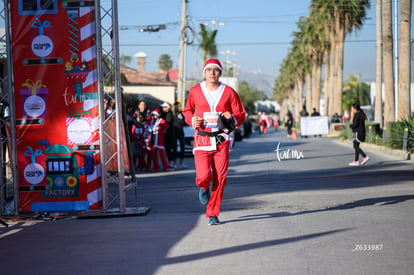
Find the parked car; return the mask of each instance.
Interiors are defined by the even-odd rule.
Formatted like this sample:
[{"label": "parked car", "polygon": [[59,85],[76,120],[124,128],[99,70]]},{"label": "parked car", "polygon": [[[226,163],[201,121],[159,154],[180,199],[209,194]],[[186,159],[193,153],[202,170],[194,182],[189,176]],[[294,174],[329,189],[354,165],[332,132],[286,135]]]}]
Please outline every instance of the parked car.
[{"label": "parked car", "polygon": [[[183,127],[185,139],[185,144],[184,155],[187,156],[191,156],[193,155],[192,150],[193,150],[194,136],[194,129],[191,127],[187,125]],[[181,148],[178,139],[177,141],[177,152],[181,152]]]}]

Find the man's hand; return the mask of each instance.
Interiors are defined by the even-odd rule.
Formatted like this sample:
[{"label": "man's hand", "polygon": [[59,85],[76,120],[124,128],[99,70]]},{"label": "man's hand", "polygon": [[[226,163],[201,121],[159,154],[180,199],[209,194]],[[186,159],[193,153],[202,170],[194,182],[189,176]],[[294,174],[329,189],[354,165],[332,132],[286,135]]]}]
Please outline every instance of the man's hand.
[{"label": "man's hand", "polygon": [[198,128],[202,125],[203,119],[204,118],[198,117],[195,116],[194,119],[194,127],[197,129]]},{"label": "man's hand", "polygon": [[228,111],[223,112],[221,115],[225,117],[224,118],[228,119],[232,118],[232,116],[230,112]]}]

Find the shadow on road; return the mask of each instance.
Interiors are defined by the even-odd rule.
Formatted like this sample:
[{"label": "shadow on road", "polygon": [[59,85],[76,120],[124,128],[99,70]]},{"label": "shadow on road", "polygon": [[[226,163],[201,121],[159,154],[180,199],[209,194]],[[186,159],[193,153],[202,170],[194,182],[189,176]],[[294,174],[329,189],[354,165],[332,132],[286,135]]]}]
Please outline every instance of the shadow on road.
[{"label": "shadow on road", "polygon": [[197,253],[181,256],[176,257],[166,258],[163,264],[173,264],[194,261],[207,258],[221,256],[233,253],[237,253],[250,250],[259,249],[265,247],[273,246],[278,245],[282,245],[288,243],[309,239],[321,237],[327,235],[339,233],[350,230],[352,229],[341,229],[339,230],[334,230],[304,235],[288,238],[279,239],[248,244],[241,245],[225,248],[218,249],[210,251]]},{"label": "shadow on road", "polygon": [[230,220],[226,220],[224,223],[241,222],[254,220],[274,218],[302,215],[321,212],[330,211],[345,210],[376,205],[380,206],[387,205],[395,204],[403,202],[414,199],[414,195],[403,195],[399,196],[393,196],[373,198],[363,199],[322,209],[308,210],[296,212],[287,212],[263,213],[255,215],[247,215],[241,216],[237,219]]}]

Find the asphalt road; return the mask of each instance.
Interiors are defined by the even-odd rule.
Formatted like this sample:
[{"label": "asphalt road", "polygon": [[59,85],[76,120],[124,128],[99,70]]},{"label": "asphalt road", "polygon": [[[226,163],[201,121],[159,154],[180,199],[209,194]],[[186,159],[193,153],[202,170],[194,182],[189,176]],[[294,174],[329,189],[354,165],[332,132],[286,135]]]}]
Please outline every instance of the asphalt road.
[{"label": "asphalt road", "polygon": [[278,132],[271,131],[263,136],[257,134],[236,144],[232,150],[227,184],[220,217],[221,225],[208,226],[203,207],[198,201],[198,189],[194,183],[195,174],[193,158],[185,158],[189,169],[165,173],[138,173],[138,188],[128,192],[128,207],[145,206],[151,210],[143,216],[116,217],[101,219],[83,219],[69,218],[52,221],[44,220],[13,221],[8,228],[0,226],[0,274],[228,274],[414,274],[414,162],[375,151],[366,150],[372,159],[364,167],[348,167],[353,155],[352,146],[331,138],[287,139],[283,129]]}]

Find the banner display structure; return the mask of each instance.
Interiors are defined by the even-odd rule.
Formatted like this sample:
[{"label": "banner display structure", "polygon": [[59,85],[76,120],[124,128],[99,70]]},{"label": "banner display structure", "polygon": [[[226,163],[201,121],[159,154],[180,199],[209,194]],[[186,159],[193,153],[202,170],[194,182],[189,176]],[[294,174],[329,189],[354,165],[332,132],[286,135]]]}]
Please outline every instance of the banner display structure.
[{"label": "banner display structure", "polygon": [[20,212],[47,211],[74,211],[102,208],[102,201],[99,132],[99,115],[97,83],[95,1],[63,0],[40,1],[36,0],[15,0],[10,2],[13,70],[16,118],[16,125]]},{"label": "banner display structure", "polygon": [[300,120],[300,125],[301,135],[304,136],[321,135],[325,135],[329,133],[329,128],[328,117],[326,116],[312,116],[308,117],[301,117]]}]

